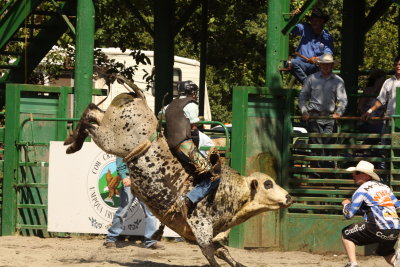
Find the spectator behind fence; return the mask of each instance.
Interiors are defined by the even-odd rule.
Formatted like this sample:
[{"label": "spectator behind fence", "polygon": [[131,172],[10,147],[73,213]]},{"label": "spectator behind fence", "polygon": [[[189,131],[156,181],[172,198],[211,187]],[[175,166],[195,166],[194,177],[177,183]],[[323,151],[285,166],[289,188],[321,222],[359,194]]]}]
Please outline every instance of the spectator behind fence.
[{"label": "spectator behind fence", "polygon": [[[372,107],[369,108],[361,117],[361,119],[366,121],[369,120],[373,112],[377,111],[382,106],[386,106],[386,111],[385,115],[388,117],[392,117],[395,113],[396,107],[396,88],[400,86],[400,54],[394,59],[394,63],[393,65],[395,73],[391,78],[385,80],[380,90],[379,94]],[[390,133],[391,129],[391,121],[384,120],[381,134]],[[381,138],[383,139],[381,141],[383,145],[390,145],[390,139]],[[386,150],[383,157],[390,158],[390,154]],[[388,177],[384,176],[384,181]]]},{"label": "spectator behind fence", "polygon": [[[363,90],[363,95],[358,100],[357,107],[357,111],[359,115],[363,114],[373,106],[386,77],[386,73],[382,70],[376,69],[377,70],[372,70],[367,80],[366,86]],[[357,125],[360,133],[365,133],[379,134],[383,132],[382,131],[384,123],[383,120],[376,120],[372,121],[359,121]],[[371,117],[383,117],[385,110],[385,106],[381,106],[376,110],[372,112]],[[377,138],[368,138],[362,143],[368,145],[377,145],[381,139]],[[379,150],[372,150],[369,155],[363,154],[366,156],[379,157],[383,157]],[[375,168],[380,169],[384,168],[384,164],[380,162],[375,164]]]},{"label": "spectator behind fence", "polygon": [[[334,45],[333,44],[333,39],[330,33],[326,30],[324,28],[325,23],[329,20],[329,16],[323,13],[321,9],[317,8],[314,8],[310,17],[309,18],[310,23],[300,23],[295,26],[291,33],[294,35],[301,37],[297,48],[296,49],[296,57],[291,60],[291,72],[302,85],[308,76],[318,71],[318,67],[316,64],[321,58],[323,54],[333,54]],[[299,13],[301,9],[297,9],[294,13]]]},{"label": "spectator behind fence", "polygon": [[[390,78],[385,80],[383,84],[379,94],[375,102],[372,107],[367,110],[362,116],[362,120],[368,120],[371,116],[374,111],[378,110],[381,106],[386,105],[386,116],[391,118],[393,114],[394,115],[396,107],[396,88],[400,86],[400,55],[394,59],[393,68],[394,66],[395,75]],[[391,123],[385,123],[385,126],[389,126]],[[386,128],[388,127],[383,127]]]},{"label": "spectator behind fence", "polygon": [[[302,119],[307,122],[307,131],[310,133],[333,133],[335,124],[335,121],[331,119],[310,119],[310,116],[331,116],[334,118],[338,118],[342,116],[345,110],[347,103],[347,96],[343,79],[332,72],[334,64],[334,60],[332,54],[324,54],[318,62],[320,66],[320,71],[311,75],[307,78],[299,95],[299,105],[302,115]],[[309,144],[331,144],[331,138],[311,137],[309,140]],[[311,161],[311,167],[316,168],[326,168],[333,167],[326,163],[328,162]],[[327,149],[312,149],[312,155],[317,156],[327,156],[328,154]],[[319,173],[314,175],[319,177]]]}]

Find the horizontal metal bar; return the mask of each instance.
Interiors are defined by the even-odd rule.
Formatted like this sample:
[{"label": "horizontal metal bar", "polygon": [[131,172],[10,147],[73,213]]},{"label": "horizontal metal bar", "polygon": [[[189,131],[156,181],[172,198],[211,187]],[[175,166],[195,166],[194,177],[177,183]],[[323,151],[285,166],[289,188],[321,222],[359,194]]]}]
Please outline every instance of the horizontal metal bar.
[{"label": "horizontal metal bar", "polygon": [[307,201],[324,202],[330,202],[341,203],[343,200],[343,198],[339,198],[321,197],[306,197],[294,196],[294,201]]},{"label": "horizontal metal bar", "polygon": [[[349,172],[344,169],[324,168],[318,168],[298,167],[292,167],[288,169],[290,170],[289,171],[293,173],[311,173],[315,172],[320,173],[334,173],[351,174],[351,172]],[[375,169],[375,172],[379,174],[383,174],[391,172],[388,170]],[[392,170],[392,173],[400,173],[399,170]]]},{"label": "horizontal metal bar", "polygon": [[354,193],[354,189],[348,190],[342,190],[334,189],[330,190],[322,189],[300,189],[296,188],[298,189],[286,189],[290,192],[289,193],[308,194],[317,194],[336,195],[350,195]]},{"label": "horizontal metal bar", "polygon": [[[361,122],[361,117],[353,116],[345,116],[337,118],[333,118],[332,116],[311,116],[310,115],[309,120],[314,119],[320,119],[339,120],[353,120],[355,121],[360,120]],[[385,120],[392,120],[392,117],[371,117],[370,120],[378,120],[376,121]],[[291,116],[292,119],[302,119],[302,116],[297,115],[295,116]]]},{"label": "horizontal metal bar", "polygon": [[38,117],[34,117],[32,118],[28,118],[24,120],[21,124],[22,124],[26,121],[56,121],[64,121],[71,122],[78,121],[81,119],[79,118],[54,118]]},{"label": "horizontal metal bar", "polygon": [[[61,93],[62,91],[61,87],[57,86],[52,86],[38,85],[32,86],[21,84],[18,85],[18,86],[21,92],[33,92],[52,93]],[[67,94],[72,94],[73,92],[73,88],[69,87],[62,87],[68,89],[67,90]]]},{"label": "horizontal metal bar", "polygon": [[17,224],[16,227],[19,230],[24,229],[37,230],[35,229],[40,230],[47,230],[47,225],[33,225],[21,224]]},{"label": "horizontal metal bar", "polygon": [[366,138],[390,138],[393,136],[390,134],[376,134],[356,133],[296,133],[294,132],[289,135],[292,137],[327,137],[346,138],[359,138],[361,137]]},{"label": "horizontal metal bar", "polygon": [[28,167],[32,166],[35,167],[48,167],[49,165],[49,163],[47,162],[19,162],[19,166],[23,166]]},{"label": "horizontal metal bar", "polygon": [[[47,93],[45,92],[52,93],[60,93],[61,91],[61,87],[52,86],[36,85],[34,87],[27,85],[20,84],[19,87],[21,92],[38,92]],[[103,96],[107,95],[107,89],[99,89],[93,88],[92,91],[92,95],[98,95]],[[68,91],[66,92],[69,94],[73,94],[75,89],[71,87],[67,87]]]},{"label": "horizontal metal bar", "polygon": [[[328,160],[333,161],[356,161],[365,160],[371,162],[396,162],[400,161],[399,157],[386,158],[378,157],[361,157],[341,156],[329,156]],[[291,156],[290,157],[291,160],[303,160],[307,161],[320,160],[325,160],[328,158],[325,156],[318,156],[298,155],[295,154]]]},{"label": "horizontal metal bar", "polygon": [[309,179],[301,178],[297,179],[295,178],[291,178],[293,179],[289,179],[289,183],[305,183],[324,184],[354,184],[354,181],[349,179],[350,180],[338,179]]},{"label": "horizontal metal bar", "polygon": [[42,188],[46,188],[48,187],[48,183],[19,183],[14,185],[16,186],[14,187],[20,188],[27,187]]},{"label": "horizontal metal bar", "polygon": [[329,210],[342,210],[342,207],[338,205],[309,205],[294,203],[288,208],[291,209],[315,209],[322,210],[320,209]]},{"label": "horizontal metal bar", "polygon": [[25,141],[19,141],[21,142],[16,142],[16,145],[19,146],[49,146],[49,143],[47,142],[33,142],[27,141],[23,142]]},{"label": "horizontal metal bar", "polygon": [[305,148],[312,149],[310,148],[325,149],[384,149],[388,150],[394,148],[400,148],[400,146],[384,145],[368,145],[348,144],[290,144],[289,147],[292,148]]},{"label": "horizontal metal bar", "polygon": [[24,209],[24,208],[33,209],[47,209],[48,205],[44,204],[17,204],[17,208]]}]

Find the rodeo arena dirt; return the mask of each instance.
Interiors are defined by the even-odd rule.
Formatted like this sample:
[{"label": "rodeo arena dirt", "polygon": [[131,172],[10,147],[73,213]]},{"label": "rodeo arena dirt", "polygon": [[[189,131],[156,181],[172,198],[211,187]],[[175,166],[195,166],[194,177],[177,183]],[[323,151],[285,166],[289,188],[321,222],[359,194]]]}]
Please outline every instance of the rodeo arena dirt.
[{"label": "rodeo arena dirt", "polygon": [[[161,243],[165,246],[165,250],[153,250],[144,248],[140,241],[128,241],[120,242],[118,248],[107,248],[103,247],[104,236],[98,235],[94,236],[77,236],[65,238],[48,238],[13,236],[0,236],[0,267],[35,266],[41,267],[52,266],[115,266],[150,267],[184,266],[197,267],[208,266],[208,262],[201,252],[198,246],[192,245],[185,242],[178,242],[163,239]],[[336,255],[332,253],[321,255],[294,251],[290,252],[276,251],[269,249],[241,249],[229,248],[233,257],[243,264],[250,267],[306,266],[343,266],[348,261],[344,254]],[[376,256],[358,257],[359,266],[367,267],[388,266],[382,257]],[[218,260],[222,267],[229,266],[224,262]]]}]

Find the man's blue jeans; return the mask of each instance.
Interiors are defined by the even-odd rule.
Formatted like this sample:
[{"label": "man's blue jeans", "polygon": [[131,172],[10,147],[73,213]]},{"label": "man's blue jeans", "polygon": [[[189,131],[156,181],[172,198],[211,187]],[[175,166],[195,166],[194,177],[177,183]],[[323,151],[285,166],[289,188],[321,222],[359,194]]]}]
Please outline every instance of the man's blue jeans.
[{"label": "man's blue jeans", "polygon": [[202,199],[208,194],[215,188],[219,185],[220,181],[220,179],[216,180],[217,181],[212,181],[209,179],[204,179],[193,188],[187,195],[187,196],[194,204],[198,202]]},{"label": "man's blue jeans", "polygon": [[[123,225],[126,219],[129,209],[132,205],[136,197],[132,193],[130,187],[123,186],[120,192],[120,206],[117,210],[114,216],[111,227],[109,228],[106,240],[106,242],[115,242],[124,229]],[[157,221],[155,217],[141,201],[139,202],[143,209],[145,214],[145,231],[144,235],[145,239],[145,247],[149,247],[156,243],[156,240],[151,240],[152,235],[154,234],[157,229]]]},{"label": "man's blue jeans", "polygon": [[303,85],[305,81],[308,76],[318,71],[319,70],[316,64],[313,64],[302,61],[300,58],[295,58],[291,60],[291,72],[297,79]]}]

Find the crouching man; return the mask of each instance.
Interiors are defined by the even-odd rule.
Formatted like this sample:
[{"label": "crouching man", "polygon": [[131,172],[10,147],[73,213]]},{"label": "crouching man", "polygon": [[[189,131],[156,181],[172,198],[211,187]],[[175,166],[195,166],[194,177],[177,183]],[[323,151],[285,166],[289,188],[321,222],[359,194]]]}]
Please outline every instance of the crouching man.
[{"label": "crouching man", "polygon": [[347,168],[346,171],[352,172],[353,179],[355,183],[359,187],[352,196],[352,200],[346,199],[342,201],[343,209],[343,213],[346,219],[350,219],[359,211],[363,213],[364,218],[364,222],[356,223],[349,225],[342,230],[342,241],[350,262],[344,267],[358,267],[356,259],[356,245],[361,246],[377,243],[378,247],[376,253],[384,258],[390,265],[400,267],[400,256],[399,250],[395,253],[394,247],[397,241],[400,231],[399,219],[396,210],[400,207],[400,203],[387,185],[382,184],[379,177],[374,171],[374,165],[366,161],[360,161],[356,167]]}]

